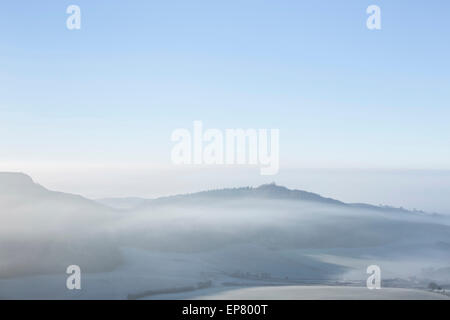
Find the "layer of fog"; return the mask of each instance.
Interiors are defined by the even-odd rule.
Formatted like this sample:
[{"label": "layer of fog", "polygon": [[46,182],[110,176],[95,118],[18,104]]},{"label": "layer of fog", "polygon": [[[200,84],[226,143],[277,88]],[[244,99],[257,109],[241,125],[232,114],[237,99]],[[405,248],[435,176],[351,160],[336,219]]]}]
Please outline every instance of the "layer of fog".
[{"label": "layer of fog", "polygon": [[[443,217],[397,210],[357,207],[319,200],[313,201],[278,199],[278,194],[286,191],[273,186],[264,191],[265,197],[248,197],[239,189],[211,195],[177,197],[142,203],[134,210],[116,210],[82,197],[50,191],[34,183],[25,175],[0,174],[0,278],[19,279],[24,276],[37,275],[63,275],[68,265],[77,264],[88,274],[102,271],[91,280],[104,290],[92,290],[89,298],[111,297],[108,290],[113,288],[119,298],[125,298],[126,294],[149,288],[163,288],[195,283],[216,277],[223,281],[235,273],[268,274],[275,279],[318,280],[354,280],[366,278],[366,267],[371,264],[381,265],[384,276],[392,278],[407,278],[413,276],[439,281],[450,281],[447,270],[450,266],[450,221]],[[18,288],[15,297],[26,297],[29,289],[1,279],[0,296],[6,296]],[[40,288],[55,293],[45,282]],[[32,281],[50,281],[40,276]]]}]

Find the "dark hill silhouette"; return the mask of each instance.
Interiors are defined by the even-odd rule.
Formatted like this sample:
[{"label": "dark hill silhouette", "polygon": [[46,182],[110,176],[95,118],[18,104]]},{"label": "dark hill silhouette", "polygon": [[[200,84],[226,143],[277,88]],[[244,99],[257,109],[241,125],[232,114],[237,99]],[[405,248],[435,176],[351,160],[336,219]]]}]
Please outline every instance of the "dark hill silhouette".
[{"label": "dark hill silhouette", "polygon": [[[379,206],[362,203],[346,203],[332,198],[324,197],[315,193],[302,190],[290,189],[273,183],[268,184],[264,184],[258,187],[244,187],[219,189],[162,197],[154,199],[141,199],[137,201],[138,198],[132,198],[135,204],[137,203],[136,207],[129,209],[144,208],[148,206],[172,204],[181,205],[191,205],[245,199],[304,201],[328,205],[358,209],[373,210],[387,212],[392,212],[408,214],[441,216],[435,213],[431,214],[417,210],[412,211],[401,208],[397,208],[389,206]],[[99,201],[105,204],[112,203],[120,198]],[[126,197],[121,199],[125,201]]]},{"label": "dark hill silhouette", "polygon": [[117,211],[81,196],[59,192],[51,191],[34,182],[30,177],[22,173],[0,173],[0,260],[2,264],[0,271],[0,278],[22,275],[62,272],[74,260],[83,265],[86,270],[95,271],[101,271],[110,270],[120,262],[119,252],[104,225],[113,220],[119,215]]},{"label": "dark hill silhouette", "polygon": [[146,204],[158,204],[170,202],[184,202],[211,201],[211,200],[222,201],[247,198],[272,199],[306,201],[311,201],[337,205],[346,205],[342,202],[331,198],[326,198],[314,193],[300,190],[292,190],[283,186],[279,186],[274,183],[270,184],[265,184],[255,188],[251,187],[228,188],[205,191],[194,193],[163,197],[146,201]]}]

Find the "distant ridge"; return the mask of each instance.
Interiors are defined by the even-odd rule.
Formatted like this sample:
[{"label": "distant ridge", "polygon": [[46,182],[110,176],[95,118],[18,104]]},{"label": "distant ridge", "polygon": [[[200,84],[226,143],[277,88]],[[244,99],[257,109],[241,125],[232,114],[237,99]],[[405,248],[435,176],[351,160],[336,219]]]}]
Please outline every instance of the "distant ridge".
[{"label": "distant ridge", "polygon": [[236,199],[252,198],[257,199],[302,201],[306,201],[325,204],[351,208],[355,208],[391,212],[411,213],[425,215],[442,216],[436,213],[432,214],[417,210],[409,210],[402,208],[398,208],[387,206],[377,206],[369,204],[359,203],[347,203],[331,198],[324,197],[318,194],[301,190],[292,189],[272,183],[268,184],[264,184],[257,187],[242,187],[217,189],[192,193],[169,196],[151,199],[132,197],[99,199],[94,201],[77,195],[48,190],[42,186],[33,181],[32,177],[20,172],[0,172],[0,192],[4,194],[12,193],[27,194],[43,194],[47,195],[51,194],[76,198],[94,202],[98,205],[106,206],[118,210],[130,210],[147,207],[153,205],[176,204],[196,204],[204,202],[217,201],[224,201]]},{"label": "distant ridge", "polygon": [[159,203],[168,201],[181,200],[179,201],[188,200],[212,199],[216,198],[226,200],[245,198],[260,198],[269,199],[292,200],[310,201],[340,205],[346,205],[342,202],[331,198],[326,198],[314,193],[300,190],[292,190],[283,186],[279,186],[274,183],[269,184],[264,184],[258,187],[248,187],[228,188],[211,190],[179,195],[163,197],[147,201],[147,203]]},{"label": "distant ridge", "polygon": [[0,172],[0,199],[2,196],[11,198],[14,198],[25,203],[45,200],[46,201],[51,200],[58,201],[62,203],[75,201],[78,205],[82,204],[90,206],[94,208],[99,208],[105,211],[109,211],[112,209],[94,200],[89,199],[77,194],[68,193],[50,190],[37,183],[27,174],[20,172]]},{"label": "distant ridge", "polygon": [[220,200],[220,201],[247,198],[281,200],[304,201],[319,203],[338,206],[351,208],[355,208],[388,212],[407,213],[415,213],[413,214],[440,216],[437,212],[431,214],[423,211],[415,210],[411,211],[403,208],[397,208],[389,206],[379,206],[362,203],[347,203],[331,198],[324,197],[318,194],[302,190],[290,189],[286,187],[278,185],[275,183],[261,185],[257,187],[245,187],[217,189],[192,193],[163,197],[145,200],[138,207],[144,207],[148,205],[155,205],[173,203],[188,203],[195,204],[203,201]]},{"label": "distant ridge", "polygon": [[33,181],[31,177],[23,173],[19,172],[0,172],[0,192],[3,194],[20,192],[25,193],[32,192],[36,192],[38,193],[47,191],[46,189]]}]

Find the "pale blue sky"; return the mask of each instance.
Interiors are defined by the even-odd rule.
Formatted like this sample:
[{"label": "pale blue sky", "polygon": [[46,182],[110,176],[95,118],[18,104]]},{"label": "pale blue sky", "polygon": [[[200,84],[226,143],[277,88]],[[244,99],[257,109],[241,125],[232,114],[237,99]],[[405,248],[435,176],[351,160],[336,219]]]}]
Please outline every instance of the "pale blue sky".
[{"label": "pale blue sky", "polygon": [[[222,1],[116,1],[112,0],[32,1],[15,0],[0,3],[0,135],[0,164],[6,169],[13,167],[29,172],[35,163],[93,165],[145,163],[170,167],[171,132],[178,127],[192,128],[192,120],[202,120],[206,128],[279,128],[281,136],[281,168],[323,168],[450,169],[450,38],[450,2],[444,0],[418,1],[351,0],[343,1],[258,0]],[[366,7],[372,4],[380,5],[382,14],[382,31],[371,31],[366,28]],[[80,5],[82,14],[82,30],[66,30],[66,7],[71,4]]]}]

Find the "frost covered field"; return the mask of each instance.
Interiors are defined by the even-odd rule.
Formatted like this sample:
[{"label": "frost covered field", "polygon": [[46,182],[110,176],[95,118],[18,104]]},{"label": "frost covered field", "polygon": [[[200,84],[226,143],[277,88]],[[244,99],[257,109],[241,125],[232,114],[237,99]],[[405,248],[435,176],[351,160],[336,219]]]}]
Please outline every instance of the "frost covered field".
[{"label": "frost covered field", "polygon": [[[400,300],[433,299],[441,300],[450,298],[444,295],[419,289],[385,288],[378,290],[368,290],[366,287],[309,285],[297,286],[284,283],[283,286],[273,284],[268,286],[269,281],[262,285],[256,281],[246,281],[245,285],[238,286],[222,285],[226,283],[233,283],[234,278],[212,273],[209,277],[216,281],[211,288],[197,288],[196,285],[208,278],[199,274],[198,269],[209,270],[214,270],[214,266],[200,261],[199,257],[190,260],[179,255],[161,254],[152,255],[145,252],[133,249],[127,249],[122,252],[126,258],[127,263],[111,272],[87,274],[83,276],[83,286],[81,291],[68,291],[65,286],[66,275],[42,275],[0,280],[1,299],[99,299],[129,299],[129,293],[144,293],[150,290],[156,293],[138,299],[187,299],[238,300],[242,299],[259,300],[274,300],[281,299],[292,300],[365,299],[369,300],[376,299]],[[182,292],[158,293],[168,288],[185,288],[195,287]],[[173,265],[174,260],[183,262],[178,269]]]},{"label": "frost covered field", "polygon": [[[281,287],[260,287],[240,289],[235,289],[219,291],[211,289],[195,295],[191,293],[172,295],[169,297],[173,299],[214,300],[337,300],[419,300],[450,300],[450,297],[435,293],[419,290],[395,288],[386,288],[378,290],[368,290],[367,288],[359,287],[323,286],[283,286]],[[163,296],[153,297],[156,299],[163,299],[167,297]]]},{"label": "frost covered field", "polygon": [[[264,185],[257,188],[227,189],[151,200],[145,199],[107,199],[96,201],[73,195],[49,191],[22,174],[0,173],[0,299],[201,299],[442,299],[450,288],[450,221],[448,216],[361,204],[348,204],[307,192],[287,189],[276,185]],[[365,288],[367,266],[374,264],[381,268],[383,288],[379,291]],[[82,290],[67,290],[65,269],[70,265],[79,265],[82,272]],[[434,282],[440,289],[432,292],[427,288]]]}]

